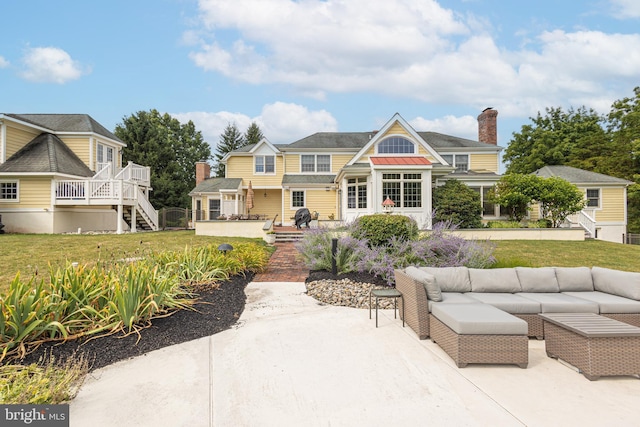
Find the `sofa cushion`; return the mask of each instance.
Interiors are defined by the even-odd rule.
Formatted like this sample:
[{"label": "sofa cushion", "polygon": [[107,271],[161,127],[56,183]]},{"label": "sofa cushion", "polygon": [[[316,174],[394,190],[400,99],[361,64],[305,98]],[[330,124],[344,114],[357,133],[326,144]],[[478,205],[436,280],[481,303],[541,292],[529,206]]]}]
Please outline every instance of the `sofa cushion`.
[{"label": "sofa cushion", "polygon": [[484,293],[470,292],[470,293],[463,294],[484,303],[491,305],[508,313],[517,314],[537,314],[541,312],[540,303],[520,296],[519,294],[503,293]]},{"label": "sofa cushion", "polygon": [[633,300],[615,295],[596,291],[591,292],[565,292],[564,294],[594,302],[598,304],[600,313],[605,314],[640,313],[640,301]]},{"label": "sofa cushion", "polygon": [[636,273],[616,270],[598,267],[593,267],[591,271],[595,290],[628,298],[636,300],[640,300],[640,273]]},{"label": "sofa cushion", "polygon": [[540,303],[542,313],[599,313],[599,307],[597,303],[583,299],[574,297],[563,293],[523,293],[518,294],[521,296]]},{"label": "sofa cushion", "polygon": [[477,303],[475,304],[434,304],[433,310],[432,314],[451,329],[458,334],[465,335],[528,335],[528,325],[525,321],[487,304]]},{"label": "sofa cushion", "polygon": [[426,291],[428,299],[437,302],[442,301],[441,290],[434,276],[416,267],[410,266],[405,269],[405,273],[410,277],[423,285]]},{"label": "sofa cushion", "polygon": [[471,291],[471,286],[467,267],[444,267],[440,268],[436,267],[418,267],[422,270],[434,276],[438,285],[442,292],[467,292]]},{"label": "sofa cushion", "polygon": [[442,299],[439,303],[428,299],[428,311],[431,312],[433,305],[444,304],[452,304],[450,303],[459,304],[478,303],[478,300],[471,297],[466,294],[453,292],[442,292],[441,295]]},{"label": "sofa cushion", "polygon": [[535,268],[517,267],[515,269],[521,286],[522,292],[560,292],[554,268],[550,267]]},{"label": "sofa cushion", "polygon": [[471,283],[471,292],[487,292],[510,293],[520,292],[521,288],[516,271],[512,268],[480,269],[469,268],[469,276]]},{"label": "sofa cushion", "polygon": [[555,267],[556,278],[559,286],[560,292],[585,291],[593,291],[594,288],[591,270],[589,267]]}]

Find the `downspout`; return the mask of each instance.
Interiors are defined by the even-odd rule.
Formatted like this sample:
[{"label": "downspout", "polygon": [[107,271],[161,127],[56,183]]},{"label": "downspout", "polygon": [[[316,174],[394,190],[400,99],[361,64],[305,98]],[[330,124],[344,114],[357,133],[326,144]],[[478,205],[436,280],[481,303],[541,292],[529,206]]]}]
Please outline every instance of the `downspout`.
[{"label": "downspout", "polygon": [[4,163],[6,160],[6,125],[2,119],[0,119],[0,164]]}]

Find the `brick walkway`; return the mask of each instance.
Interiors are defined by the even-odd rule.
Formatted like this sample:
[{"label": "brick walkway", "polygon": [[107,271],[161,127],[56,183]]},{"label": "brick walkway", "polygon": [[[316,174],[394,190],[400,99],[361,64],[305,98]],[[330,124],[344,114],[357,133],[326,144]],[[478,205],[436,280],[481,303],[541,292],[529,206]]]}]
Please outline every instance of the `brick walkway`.
[{"label": "brick walkway", "polygon": [[276,251],[271,255],[266,272],[257,274],[252,281],[259,282],[304,282],[308,276],[309,270],[304,264],[299,253],[295,248],[293,242],[275,243]]}]

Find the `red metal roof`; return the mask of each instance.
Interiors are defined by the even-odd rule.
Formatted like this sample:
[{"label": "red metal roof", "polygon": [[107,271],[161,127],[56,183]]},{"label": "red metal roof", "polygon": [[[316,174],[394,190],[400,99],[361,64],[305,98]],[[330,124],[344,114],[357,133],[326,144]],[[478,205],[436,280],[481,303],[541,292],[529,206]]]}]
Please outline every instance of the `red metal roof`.
[{"label": "red metal roof", "polygon": [[370,157],[371,162],[375,165],[431,165],[431,162],[427,159],[423,157],[415,156],[403,156],[383,157],[377,156],[379,157]]}]

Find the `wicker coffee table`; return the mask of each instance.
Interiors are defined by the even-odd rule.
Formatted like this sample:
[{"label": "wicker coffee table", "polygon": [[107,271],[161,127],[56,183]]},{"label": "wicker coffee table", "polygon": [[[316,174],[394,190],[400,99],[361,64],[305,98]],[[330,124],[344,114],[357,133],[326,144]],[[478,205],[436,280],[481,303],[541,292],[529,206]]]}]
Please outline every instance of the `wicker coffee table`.
[{"label": "wicker coffee table", "polygon": [[545,347],[548,357],[559,358],[578,368],[583,375],[590,380],[595,380],[603,376],[640,375],[640,328],[606,317],[591,313],[549,313],[540,315],[544,322]]}]

